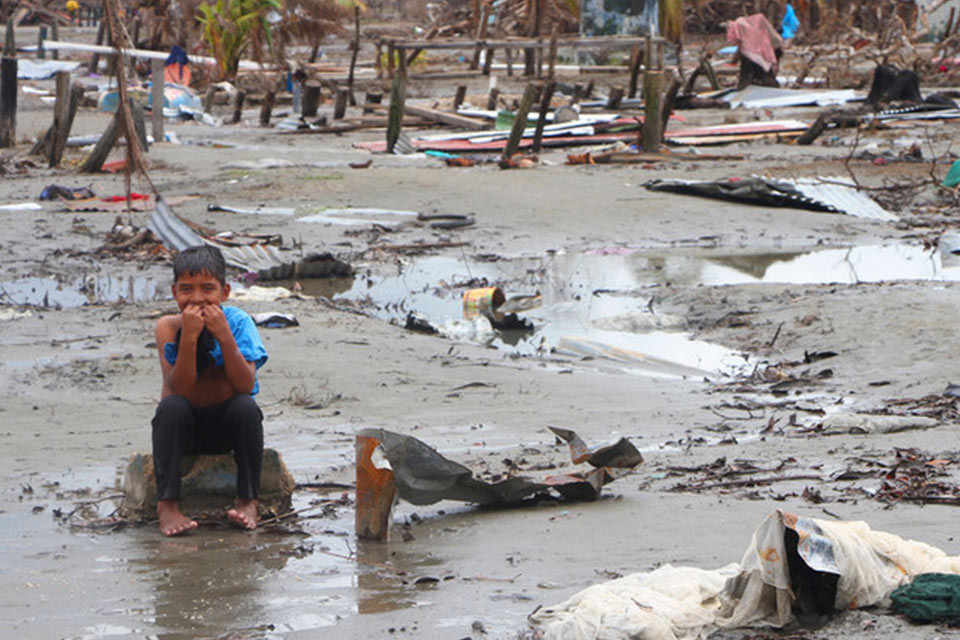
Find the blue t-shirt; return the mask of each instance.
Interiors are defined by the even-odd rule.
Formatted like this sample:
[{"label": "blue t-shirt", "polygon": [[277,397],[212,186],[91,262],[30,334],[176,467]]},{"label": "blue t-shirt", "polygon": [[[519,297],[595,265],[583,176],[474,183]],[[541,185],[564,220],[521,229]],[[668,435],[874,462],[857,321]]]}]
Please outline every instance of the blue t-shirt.
[{"label": "blue t-shirt", "polygon": [[[269,358],[252,317],[240,308],[226,306],[222,308],[238,348],[245,360],[255,363],[256,370],[260,368]],[[164,348],[164,355],[169,364],[175,365],[178,353],[178,343],[165,343]],[[224,366],[224,360],[221,346],[217,340],[213,339],[214,347],[209,351],[215,366]],[[251,395],[257,394],[259,390],[259,383],[255,376],[255,382]]]}]

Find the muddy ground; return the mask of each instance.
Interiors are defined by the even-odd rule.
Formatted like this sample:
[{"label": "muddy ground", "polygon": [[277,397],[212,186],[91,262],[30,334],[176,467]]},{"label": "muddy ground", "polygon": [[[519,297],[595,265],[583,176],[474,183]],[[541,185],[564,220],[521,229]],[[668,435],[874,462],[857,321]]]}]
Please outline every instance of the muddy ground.
[{"label": "muddy ground", "polygon": [[[896,153],[910,140],[919,140],[927,162],[878,164],[850,157],[855,134],[839,130],[809,148],[764,140],[721,147],[746,159],[647,166],[565,166],[566,150],[545,151],[535,169],[504,171],[491,164],[452,169],[431,158],[377,155],[351,148],[356,141],[383,139],[382,129],[342,136],[290,135],[256,127],[256,109],[238,127],[167,122],[181,144],[157,143],[149,149],[150,180],[183,217],[221,231],[280,233],[289,255],[328,250],[356,267],[355,278],[331,283],[301,282],[304,296],[238,301],[248,311],[293,313],[300,326],[261,330],[271,358],[260,374],[267,444],[279,450],[300,486],[293,499],[301,517],[246,534],[210,521],[184,539],[163,539],[152,523],[100,527],[117,506],[117,476],[131,454],[150,450],[149,423],[160,389],[152,327],[158,315],[173,311],[167,262],[98,252],[114,225],[116,213],[70,211],[46,201],[42,211],[0,211],[0,378],[5,390],[0,412],[0,526],[3,600],[0,627],[5,637],[309,638],[326,637],[514,638],[526,630],[526,615],[604,579],[669,563],[714,568],[740,559],[755,526],[774,509],[818,517],[865,520],[872,526],[959,553],[954,506],[911,502],[883,485],[883,475],[904,469],[904,454],[922,462],[912,476],[956,486],[957,413],[946,386],[959,379],[956,275],[928,245],[957,224],[958,208],[930,187],[892,207],[900,223],[877,222],[846,215],[740,205],[647,191],[642,184],[653,177],[713,178],[759,173],[777,176],[850,175],[873,187],[929,179],[931,158],[945,155],[959,127],[949,121],[864,134],[856,142]],[[634,473],[607,486],[596,502],[560,503],[547,499],[518,509],[482,509],[446,502],[426,507],[399,506],[390,543],[360,543],[352,533],[353,434],[371,425],[414,435],[488,478],[508,472],[537,476],[570,466],[548,426],[570,427],[595,446],[628,436],[647,459]],[[495,335],[485,344],[464,333],[458,298],[465,289],[484,283],[500,284],[509,296],[542,294],[543,306],[528,313],[538,328],[515,346]],[[74,173],[83,151],[70,149],[63,170],[26,165],[0,177],[0,204],[36,200],[45,185],[91,186],[101,197],[123,193],[122,177]],[[819,629],[788,629],[793,638],[925,638],[955,635],[949,628],[915,627],[881,608],[835,616]],[[938,418],[935,428],[887,434],[828,434],[820,425],[836,411],[915,412]],[[475,214],[474,227],[440,232],[408,216],[380,216],[351,225],[299,221],[328,207]],[[53,119],[50,105],[22,96],[18,152]],[[401,326],[407,311],[418,311],[456,336],[421,335]],[[293,216],[209,212],[210,203],[295,208]],[[682,113],[690,124],[770,117],[755,111]],[[79,114],[74,134],[100,133],[109,117],[88,109]],[[685,327],[639,336],[652,316],[684,319]],[[615,359],[602,348],[587,353],[573,335],[634,351]],[[460,245],[412,252],[381,248],[421,242]],[[817,109],[786,109],[774,116],[813,119]],[[249,168],[268,157],[291,161],[295,167]],[[134,212],[123,220],[142,229],[150,213]],[[238,272],[231,273],[235,295],[249,294]],[[150,192],[147,181],[134,178],[134,191]],[[758,637],[755,629],[722,637]]]}]

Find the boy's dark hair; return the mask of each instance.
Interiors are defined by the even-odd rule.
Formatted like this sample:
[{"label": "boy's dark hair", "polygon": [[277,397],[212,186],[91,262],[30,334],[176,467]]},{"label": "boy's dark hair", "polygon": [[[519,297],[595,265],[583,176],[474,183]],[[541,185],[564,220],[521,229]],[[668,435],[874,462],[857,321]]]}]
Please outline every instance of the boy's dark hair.
[{"label": "boy's dark hair", "polygon": [[187,248],[177,254],[173,261],[174,281],[178,281],[183,274],[194,275],[205,271],[217,279],[223,286],[226,282],[226,264],[220,249],[207,245],[200,245]]}]

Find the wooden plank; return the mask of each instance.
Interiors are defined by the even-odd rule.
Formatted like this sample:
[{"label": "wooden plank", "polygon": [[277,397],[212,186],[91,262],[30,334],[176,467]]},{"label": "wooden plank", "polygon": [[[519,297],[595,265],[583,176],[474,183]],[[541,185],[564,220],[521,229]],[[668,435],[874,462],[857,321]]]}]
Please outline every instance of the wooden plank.
[{"label": "wooden plank", "polygon": [[708,154],[677,152],[645,153],[613,152],[591,156],[594,162],[600,164],[606,163],[625,164],[641,164],[663,162],[692,161],[740,161],[746,157],[740,154]]},{"label": "wooden plank", "polygon": [[802,136],[803,131],[773,131],[764,133],[744,134],[718,135],[690,136],[668,136],[664,139],[670,144],[685,145],[719,145],[734,142],[739,142],[756,140],[771,137],[789,138]]},{"label": "wooden plank", "polygon": [[419,117],[438,122],[455,127],[473,130],[483,130],[488,128],[488,123],[475,119],[430,108],[412,105],[404,105],[404,112],[410,115]]}]

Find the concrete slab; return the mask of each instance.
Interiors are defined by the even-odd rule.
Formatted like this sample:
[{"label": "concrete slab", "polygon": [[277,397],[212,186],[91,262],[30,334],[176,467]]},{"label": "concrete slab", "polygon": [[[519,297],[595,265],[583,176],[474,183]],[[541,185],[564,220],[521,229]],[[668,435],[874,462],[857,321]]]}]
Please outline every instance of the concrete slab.
[{"label": "concrete slab", "polygon": [[[232,453],[213,455],[195,455],[185,456],[181,465],[182,488],[181,510],[194,516],[204,513],[216,516],[233,506],[236,496],[236,466]],[[153,517],[156,511],[157,494],[152,454],[138,453],[131,456],[124,473],[123,487],[124,499],[121,510],[125,517]],[[284,513],[290,510],[295,482],[277,450],[265,448],[261,479],[260,506],[261,512]]]}]

